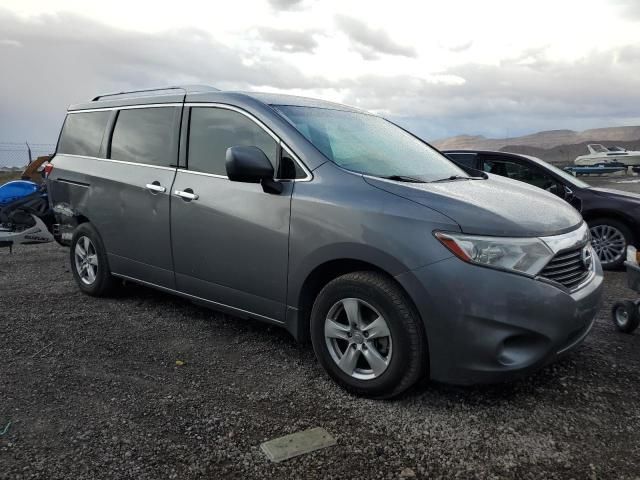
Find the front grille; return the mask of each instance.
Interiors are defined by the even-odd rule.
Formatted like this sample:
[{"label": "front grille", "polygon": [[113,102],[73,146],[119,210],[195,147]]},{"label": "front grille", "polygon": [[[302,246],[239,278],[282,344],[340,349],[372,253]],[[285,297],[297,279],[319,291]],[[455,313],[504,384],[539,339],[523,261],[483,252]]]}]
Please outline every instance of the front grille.
[{"label": "front grille", "polygon": [[572,250],[559,253],[547,264],[540,274],[540,276],[558,283],[570,289],[574,288],[587,278],[590,272],[589,268],[584,264],[582,256],[584,246]]}]

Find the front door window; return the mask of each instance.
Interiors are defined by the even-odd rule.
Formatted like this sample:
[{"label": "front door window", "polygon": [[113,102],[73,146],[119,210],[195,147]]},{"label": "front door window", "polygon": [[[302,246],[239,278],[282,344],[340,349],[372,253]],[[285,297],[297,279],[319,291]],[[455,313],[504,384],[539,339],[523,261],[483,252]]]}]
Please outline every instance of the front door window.
[{"label": "front door window", "polygon": [[523,164],[509,160],[503,159],[484,160],[484,171],[527,183],[534,186],[550,191],[556,195],[563,196],[562,186],[550,175],[543,170],[535,166]]}]

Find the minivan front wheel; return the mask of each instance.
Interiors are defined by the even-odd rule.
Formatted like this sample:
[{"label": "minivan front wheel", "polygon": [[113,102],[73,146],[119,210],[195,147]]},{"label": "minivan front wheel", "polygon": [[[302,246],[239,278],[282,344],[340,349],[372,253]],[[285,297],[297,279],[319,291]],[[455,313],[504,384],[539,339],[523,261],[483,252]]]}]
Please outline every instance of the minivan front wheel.
[{"label": "minivan front wheel", "polygon": [[70,256],[71,268],[75,280],[81,291],[93,296],[106,296],[112,291],[115,281],[110,272],[106,253],[101,239],[95,228],[89,223],[82,223],[75,229],[70,247]]},{"label": "minivan front wheel", "polygon": [[388,398],[398,395],[413,385],[425,372],[427,361],[426,343],[420,318],[405,294],[397,284],[383,274],[365,271],[346,274],[331,281],[321,291],[314,304],[311,317],[311,333],[314,350],[319,361],[331,377],[342,387],[355,394],[377,398]]},{"label": "minivan front wheel", "polygon": [[346,298],[338,301],[331,308],[325,320],[324,330],[325,342],[330,355],[336,364],[348,375],[354,378],[365,380],[377,378],[385,372],[392,358],[393,346],[391,334],[385,318],[373,307],[362,299],[356,298]]}]

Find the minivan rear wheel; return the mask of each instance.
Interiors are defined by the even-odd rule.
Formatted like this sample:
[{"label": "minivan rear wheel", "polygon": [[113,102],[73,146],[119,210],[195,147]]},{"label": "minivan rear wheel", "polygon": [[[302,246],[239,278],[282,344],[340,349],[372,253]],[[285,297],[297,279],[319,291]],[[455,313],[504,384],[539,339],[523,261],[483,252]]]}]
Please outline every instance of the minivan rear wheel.
[{"label": "minivan rear wheel", "polygon": [[314,350],[319,361],[331,378],[348,391],[359,395],[377,398],[389,398],[400,394],[412,386],[425,372],[428,360],[424,331],[420,318],[407,296],[397,284],[382,273],[363,271],[343,275],[329,282],[322,290],[314,303],[311,316],[311,337]]},{"label": "minivan rear wheel", "polygon": [[89,223],[82,223],[75,229],[70,247],[70,260],[72,273],[80,290],[87,294],[94,296],[106,296],[111,293],[115,285],[115,280],[111,274],[108,263],[106,252],[100,236],[95,228]]}]

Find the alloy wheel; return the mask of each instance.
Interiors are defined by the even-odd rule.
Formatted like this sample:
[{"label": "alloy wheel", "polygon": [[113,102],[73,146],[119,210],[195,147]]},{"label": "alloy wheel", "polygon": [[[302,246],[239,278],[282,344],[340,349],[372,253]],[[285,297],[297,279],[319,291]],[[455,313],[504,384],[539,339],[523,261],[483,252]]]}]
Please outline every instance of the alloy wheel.
[{"label": "alloy wheel", "polygon": [[357,298],[345,298],[335,303],[329,311],[325,321],[324,332],[326,345],[332,358],[341,370],[348,375],[359,380],[368,380],[376,378],[385,372],[391,360],[392,352],[392,340],[390,331],[385,319],[376,309],[366,302]]},{"label": "alloy wheel", "polygon": [[598,225],[590,228],[592,238],[591,243],[600,260],[604,264],[609,264],[614,263],[622,258],[626,253],[626,239],[620,230],[610,225]]},{"label": "alloy wheel", "polygon": [[96,250],[91,240],[86,236],[82,236],[77,240],[74,252],[75,264],[76,270],[82,282],[87,285],[91,285],[96,281],[98,269],[98,258]]}]

